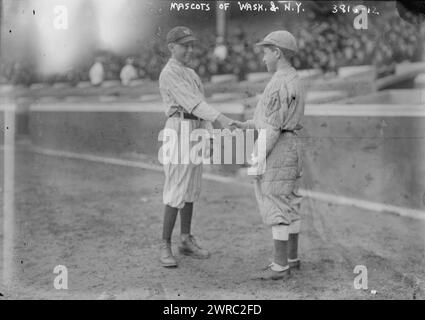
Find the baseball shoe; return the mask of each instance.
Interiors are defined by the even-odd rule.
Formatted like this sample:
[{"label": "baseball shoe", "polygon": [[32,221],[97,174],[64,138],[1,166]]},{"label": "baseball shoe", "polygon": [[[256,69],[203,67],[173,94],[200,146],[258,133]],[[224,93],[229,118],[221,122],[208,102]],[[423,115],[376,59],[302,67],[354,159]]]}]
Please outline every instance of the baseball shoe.
[{"label": "baseball shoe", "polygon": [[160,253],[160,261],[162,266],[171,268],[173,267],[177,267],[177,262],[174,257],[172,253],[171,247],[171,243],[167,243],[165,242],[161,244]]},{"label": "baseball shoe", "polygon": [[[290,268],[288,264],[286,267],[282,267],[273,263],[264,268],[263,268],[263,269],[252,277],[253,280],[279,280],[286,279],[290,274]],[[280,271],[276,271],[272,268],[278,269],[282,269]]]},{"label": "baseball shoe", "polygon": [[288,259],[288,263],[290,268],[293,269],[301,270],[300,269],[300,265],[301,265],[300,259],[296,258],[297,259]]},{"label": "baseball shoe", "polygon": [[179,252],[184,255],[190,256],[194,258],[202,259],[206,259],[210,257],[210,253],[206,250],[201,248],[197,243],[195,239],[192,235],[183,235],[181,241],[181,243],[179,247]]}]

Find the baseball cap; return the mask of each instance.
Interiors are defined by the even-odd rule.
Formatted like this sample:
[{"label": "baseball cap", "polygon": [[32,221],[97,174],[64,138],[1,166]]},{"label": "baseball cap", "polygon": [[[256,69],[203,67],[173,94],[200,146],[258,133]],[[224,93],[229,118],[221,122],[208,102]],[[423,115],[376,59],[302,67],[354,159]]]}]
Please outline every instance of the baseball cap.
[{"label": "baseball cap", "polygon": [[181,44],[186,43],[190,41],[194,41],[198,38],[194,37],[193,33],[189,28],[182,26],[177,26],[170,30],[167,35],[166,39],[167,43],[169,43],[173,42]]},{"label": "baseball cap", "polygon": [[296,41],[294,37],[290,32],[284,30],[280,30],[278,31],[274,31],[270,33],[260,42],[255,45],[263,46],[266,45],[271,45],[275,46],[296,52],[298,51],[298,49]]}]

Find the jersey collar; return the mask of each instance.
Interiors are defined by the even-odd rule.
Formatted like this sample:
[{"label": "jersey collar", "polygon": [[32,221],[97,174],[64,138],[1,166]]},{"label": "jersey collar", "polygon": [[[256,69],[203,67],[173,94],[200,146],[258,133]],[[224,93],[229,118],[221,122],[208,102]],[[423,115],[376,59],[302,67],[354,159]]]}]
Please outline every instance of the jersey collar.
[{"label": "jersey collar", "polygon": [[288,65],[283,68],[278,70],[275,72],[275,76],[280,77],[280,76],[284,76],[291,79],[295,77],[297,74],[295,68],[294,68],[290,65]]},{"label": "jersey collar", "polygon": [[173,58],[170,58],[169,61],[171,63],[177,65],[181,67],[185,67],[182,63],[177,60]]}]

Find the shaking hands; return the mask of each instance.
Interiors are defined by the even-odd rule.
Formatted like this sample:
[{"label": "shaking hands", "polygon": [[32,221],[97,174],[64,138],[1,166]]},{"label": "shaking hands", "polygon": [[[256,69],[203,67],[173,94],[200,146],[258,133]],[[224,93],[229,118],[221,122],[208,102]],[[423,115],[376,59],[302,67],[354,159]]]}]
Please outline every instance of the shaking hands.
[{"label": "shaking hands", "polygon": [[244,130],[249,129],[249,124],[247,122],[243,122],[236,120],[231,120],[228,124],[234,128],[240,129]]},{"label": "shaking hands", "polygon": [[221,113],[217,119],[217,120],[221,125],[224,129],[234,130],[232,129],[236,128],[230,124],[234,121]]},{"label": "shaking hands", "polygon": [[244,130],[249,128],[249,126],[247,122],[243,122],[236,120],[231,119],[226,116],[223,115],[223,114],[219,114],[221,115],[217,118],[217,120],[222,126],[224,128],[232,130],[236,129],[240,129]]}]

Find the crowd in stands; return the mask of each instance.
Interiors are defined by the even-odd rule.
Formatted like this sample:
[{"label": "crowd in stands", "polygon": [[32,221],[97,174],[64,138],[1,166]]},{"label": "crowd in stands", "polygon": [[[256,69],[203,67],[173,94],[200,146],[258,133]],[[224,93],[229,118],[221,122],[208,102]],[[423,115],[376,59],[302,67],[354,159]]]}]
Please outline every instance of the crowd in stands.
[{"label": "crowd in stands", "polygon": [[[420,59],[423,48],[418,27],[407,22],[395,15],[387,19],[376,19],[369,26],[367,30],[358,30],[353,27],[352,20],[342,15],[336,15],[331,18],[313,20],[315,24],[313,28],[310,20],[306,20],[294,30],[290,29],[298,41],[299,49],[299,54],[293,58],[293,64],[298,69],[321,69],[325,72],[335,72],[341,66],[367,65],[371,64],[376,65],[382,76],[393,64],[405,61],[416,61]],[[222,44],[226,46],[225,58],[217,56],[213,51],[217,44],[216,37],[213,30],[196,30],[200,41],[195,47],[193,67],[204,80],[209,80],[213,74],[236,74],[240,80],[245,79],[247,73],[266,71],[262,62],[262,51],[253,44],[262,39],[252,37],[240,24],[231,28],[225,40]],[[155,40],[141,48],[139,53],[132,56],[131,64],[137,72],[138,78],[157,80],[160,72],[169,56],[166,44]],[[11,66],[0,66],[3,77],[14,83],[27,83],[35,82],[36,76],[31,70],[31,66],[15,64]],[[128,57],[117,56],[109,53],[102,53],[102,62],[104,66],[104,80],[119,80]],[[89,81],[89,69],[94,64],[95,56],[92,62],[56,77],[51,77],[46,81],[66,81],[70,82]]]}]

